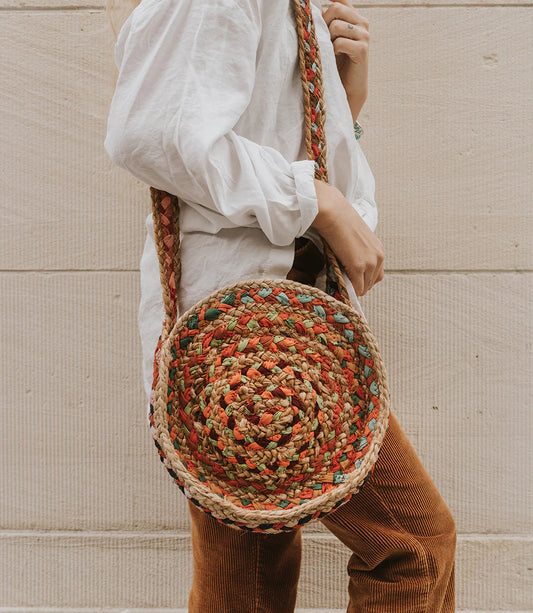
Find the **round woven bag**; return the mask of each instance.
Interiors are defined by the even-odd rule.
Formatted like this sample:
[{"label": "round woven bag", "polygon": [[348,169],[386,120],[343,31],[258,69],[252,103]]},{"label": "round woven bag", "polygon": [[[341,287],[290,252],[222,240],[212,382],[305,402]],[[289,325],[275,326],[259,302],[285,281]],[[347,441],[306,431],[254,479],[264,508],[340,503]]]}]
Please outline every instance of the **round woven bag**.
[{"label": "round woven bag", "polygon": [[[155,234],[165,309],[165,319],[155,352],[149,415],[149,425],[160,459],[178,487],[195,505],[221,523],[237,529],[268,533],[294,530],[335,510],[357,493],[372,474],[389,422],[389,394],[385,368],[373,333],[357,309],[351,304],[340,264],[326,241],[322,238],[326,260],[326,291],[291,279],[253,279],[219,288],[178,317],[177,294],[180,278],[180,246],[178,197],[150,186]],[[315,160],[315,176],[327,182],[325,122],[320,55],[308,0],[293,0],[298,34],[300,66],[304,96],[306,142],[309,158]]]}]

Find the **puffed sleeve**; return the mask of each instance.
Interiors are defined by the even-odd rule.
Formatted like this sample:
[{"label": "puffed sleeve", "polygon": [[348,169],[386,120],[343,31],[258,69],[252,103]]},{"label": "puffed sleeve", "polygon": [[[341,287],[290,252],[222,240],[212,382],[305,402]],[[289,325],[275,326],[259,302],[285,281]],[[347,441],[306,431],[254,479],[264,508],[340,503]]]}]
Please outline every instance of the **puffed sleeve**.
[{"label": "puffed sleeve", "polygon": [[220,220],[220,214],[236,226],[260,227],[271,242],[280,246],[287,245],[307,231],[318,212],[313,159],[289,161],[275,148],[261,145],[236,133],[233,128],[250,102],[255,80],[256,56],[261,36],[261,13],[255,0],[144,0],[130,16],[120,33],[115,50],[115,58],[119,73],[109,113],[104,147],[113,162],[147,184],[177,195],[194,207],[209,221]]}]

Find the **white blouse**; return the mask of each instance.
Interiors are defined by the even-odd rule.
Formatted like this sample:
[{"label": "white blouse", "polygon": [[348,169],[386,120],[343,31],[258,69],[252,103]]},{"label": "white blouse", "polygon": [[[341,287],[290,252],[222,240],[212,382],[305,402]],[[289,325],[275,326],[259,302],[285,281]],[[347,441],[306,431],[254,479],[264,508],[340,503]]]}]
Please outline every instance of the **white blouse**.
[{"label": "white blouse", "polygon": [[[113,162],[147,184],[179,196],[182,270],[178,301],[179,315],[217,288],[251,278],[285,278],[293,263],[295,237],[308,236],[323,251],[319,234],[311,225],[319,209],[314,183],[314,161],[307,158],[304,134],[303,94],[298,57],[296,24],[291,0],[143,0],[129,16],[119,32],[114,52],[119,74],[110,107],[104,147]],[[326,116],[325,128],[329,182],[341,191],[374,232],[377,223],[374,178],[354,132],[350,108],[337,68],[330,32],[322,16],[320,0],[310,0],[321,55]],[[146,219],[147,235],[140,263],[141,291],[138,318],[143,353],[142,364],[144,388],[149,399],[152,382],[154,352],[165,318],[151,212]],[[351,303],[364,315],[352,285],[344,272]],[[325,266],[315,283],[325,290]]]}]

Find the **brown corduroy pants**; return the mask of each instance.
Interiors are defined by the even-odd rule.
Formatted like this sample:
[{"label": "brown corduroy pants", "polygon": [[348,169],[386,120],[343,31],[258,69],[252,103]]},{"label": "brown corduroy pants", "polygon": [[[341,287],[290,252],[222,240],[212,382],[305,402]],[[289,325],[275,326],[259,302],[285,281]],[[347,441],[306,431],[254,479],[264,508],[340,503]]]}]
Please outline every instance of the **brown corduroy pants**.
[{"label": "brown corduroy pants", "polygon": [[[455,611],[455,567],[456,527],[451,513],[392,411],[389,424],[372,476],[349,501],[319,520],[352,551],[347,563],[349,605],[346,613],[451,613]],[[193,582],[189,597],[189,613],[294,613],[302,554],[302,527],[288,533],[266,534],[238,530],[222,524],[188,501],[192,524]],[[289,277],[309,283],[309,268],[300,276],[298,269],[292,269]]]}]

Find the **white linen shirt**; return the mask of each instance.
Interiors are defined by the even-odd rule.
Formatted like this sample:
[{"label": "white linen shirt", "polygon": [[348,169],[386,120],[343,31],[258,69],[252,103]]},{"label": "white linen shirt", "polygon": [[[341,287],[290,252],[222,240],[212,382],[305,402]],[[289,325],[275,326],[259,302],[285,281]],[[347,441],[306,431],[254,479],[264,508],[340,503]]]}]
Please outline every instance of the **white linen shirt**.
[{"label": "white linen shirt", "polygon": [[[311,225],[319,209],[314,182],[314,161],[308,158],[305,144],[303,94],[298,55],[296,23],[291,0],[142,0],[120,29],[113,53],[119,73],[109,112],[104,147],[113,162],[147,184],[179,197],[182,275],[178,295],[178,316],[219,287],[251,278],[284,279],[293,264],[295,237],[306,236],[323,250],[319,234]],[[320,0],[310,0],[322,63],[325,107],[328,181],[339,189],[374,232],[377,223],[374,178],[354,132],[350,108],[337,68],[330,32],[322,16]],[[154,352],[165,318],[151,212],[145,220],[147,234],[140,264],[141,290],[138,319],[142,348],[143,387],[149,399],[152,382]],[[351,303],[365,317],[352,285],[344,272]],[[325,266],[315,284],[325,290]]]}]

